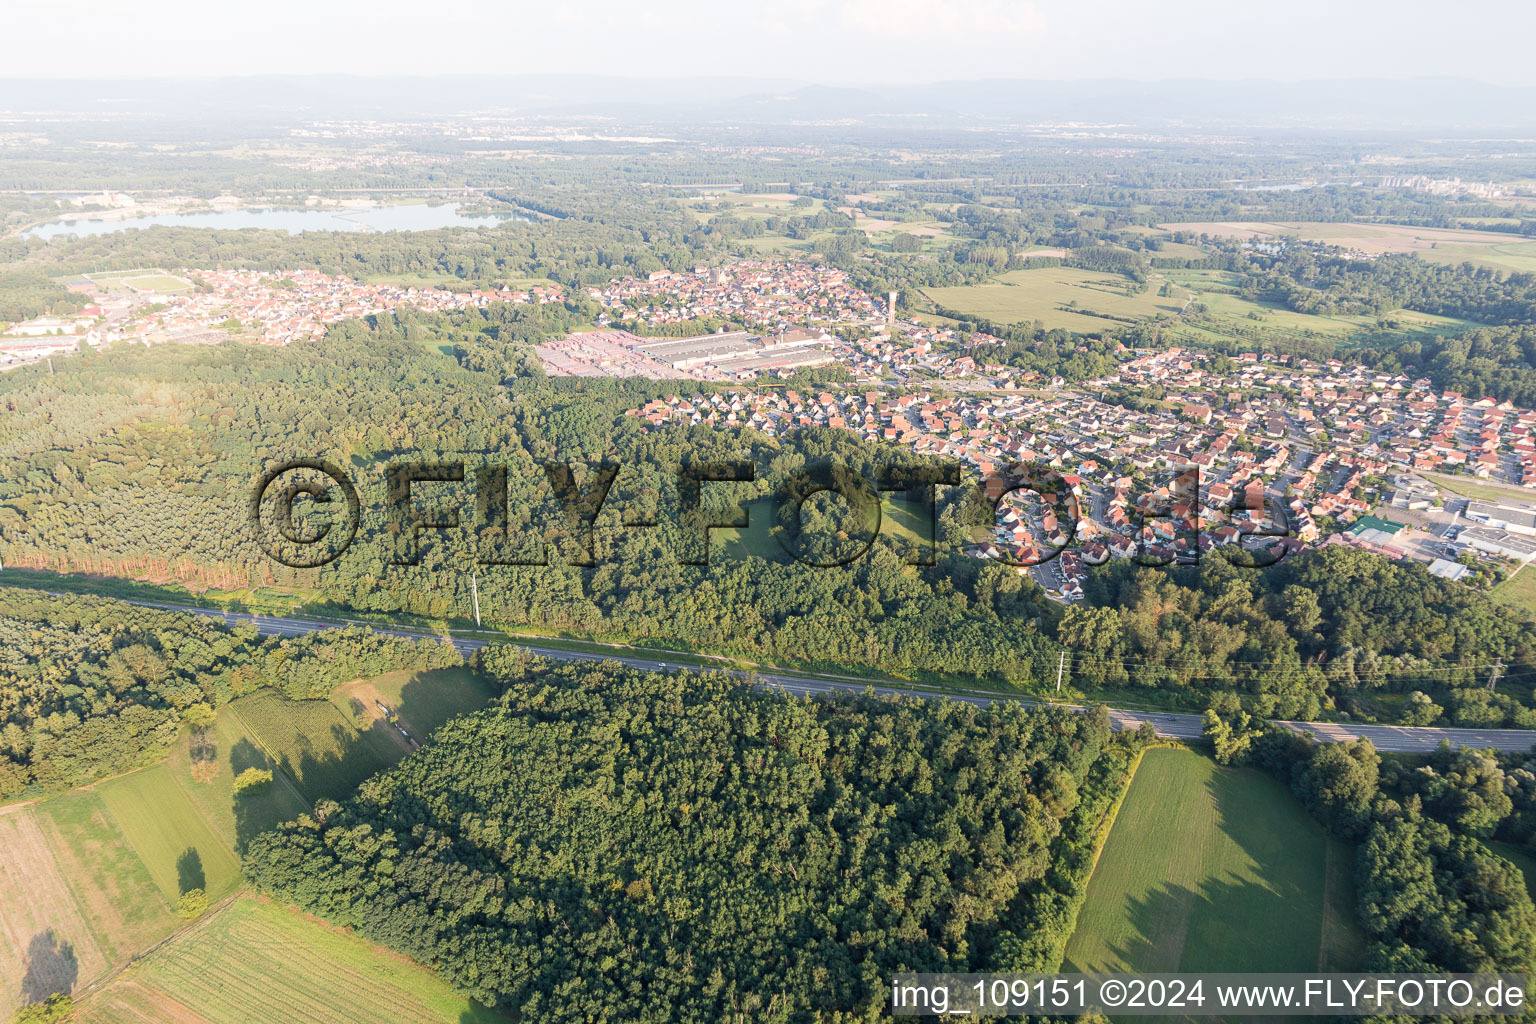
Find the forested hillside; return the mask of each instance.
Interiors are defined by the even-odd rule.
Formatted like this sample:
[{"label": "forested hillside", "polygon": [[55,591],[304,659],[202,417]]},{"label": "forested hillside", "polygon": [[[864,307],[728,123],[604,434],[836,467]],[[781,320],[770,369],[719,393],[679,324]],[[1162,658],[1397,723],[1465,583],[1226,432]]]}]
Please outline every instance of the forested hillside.
[{"label": "forested hillside", "polygon": [[[1039,969],[1070,929],[1078,898],[1067,841],[1092,835],[1107,793],[1119,790],[1129,737],[1111,741],[1105,715],[855,698],[813,701],[753,692],[723,676],[643,674],[614,664],[547,666],[493,650],[482,665],[508,689],[499,704],[446,725],[424,751],[367,784],[345,805],[321,802],[314,814],[257,839],[248,852],[245,871],[262,889],[436,967],[463,992],[529,1019],[664,1021],[875,1019],[886,1003],[885,980],[895,970]],[[1080,805],[1089,810],[1089,829],[1072,820]],[[1040,895],[1063,884],[1058,902]]]}]

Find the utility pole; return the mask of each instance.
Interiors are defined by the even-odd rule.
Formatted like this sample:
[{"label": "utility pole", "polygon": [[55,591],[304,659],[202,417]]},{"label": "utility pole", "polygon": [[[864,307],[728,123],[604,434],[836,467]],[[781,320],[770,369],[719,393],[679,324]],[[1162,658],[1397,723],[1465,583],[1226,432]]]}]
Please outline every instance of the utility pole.
[{"label": "utility pole", "polygon": [[1056,683],[1056,692],[1060,693],[1064,671],[1066,653],[1064,649],[1060,654],[1058,665],[1058,675]]},{"label": "utility pole", "polygon": [[477,628],[481,626],[481,619],[479,602],[478,597],[477,574],[472,574],[472,588],[474,607],[474,611]]},{"label": "utility pole", "polygon": [[1501,678],[1504,668],[1502,658],[1499,658],[1490,673],[1489,689],[1491,691],[1495,690],[1497,682]]}]

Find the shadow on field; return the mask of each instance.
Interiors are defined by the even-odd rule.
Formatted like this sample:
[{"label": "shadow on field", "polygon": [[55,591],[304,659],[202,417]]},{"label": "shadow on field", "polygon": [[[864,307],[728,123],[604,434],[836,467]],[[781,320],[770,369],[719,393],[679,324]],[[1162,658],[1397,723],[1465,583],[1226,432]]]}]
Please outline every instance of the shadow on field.
[{"label": "shadow on field", "polygon": [[440,670],[415,673],[400,690],[399,717],[408,723],[416,742],[425,744],[436,730],[454,718],[484,708],[495,700],[500,691],[498,686],[485,677],[462,670]]},{"label": "shadow on field", "polygon": [[[317,737],[295,731],[287,749],[278,754],[276,767],[293,781],[306,800],[312,804],[322,799],[345,800],[367,778],[391,766],[405,754],[405,748],[393,742],[383,733],[361,733],[343,724],[338,713],[338,721],[328,726],[329,740],[316,743]],[[323,706],[334,711],[330,703]],[[260,822],[252,820],[253,827]]]},{"label": "shadow on field", "polygon": [[1322,839],[1283,786],[1248,769],[1219,769],[1206,784],[1206,793],[1216,814],[1217,831],[1231,847],[1188,850],[1187,855],[1207,862],[1211,874],[1196,887],[1167,883],[1129,902],[1128,916],[1136,937],[1112,949],[1122,962],[1142,972],[1209,971],[1227,972],[1316,970],[1322,920],[1323,878],[1311,876],[1326,869]]},{"label": "shadow on field", "polygon": [[177,862],[178,892],[183,895],[192,890],[206,890],[207,886],[204,868],[199,851],[193,847],[187,847],[179,856]]},{"label": "shadow on field", "polygon": [[[233,805],[236,827],[235,852],[243,857],[250,842],[257,835],[277,826],[283,816],[273,808],[272,800],[258,795],[234,796]],[[248,769],[271,769],[271,764],[264,751],[247,738],[241,738],[230,751],[229,762],[232,778],[237,778]],[[275,779],[271,786],[283,784]]]},{"label": "shadow on field", "polygon": [[1111,948],[1116,957],[1139,972],[1215,971],[1220,972],[1306,970],[1306,964],[1282,964],[1283,950],[1277,948],[1277,930],[1284,929],[1291,912],[1286,909],[1288,898],[1263,885],[1228,879],[1210,879],[1196,890],[1183,885],[1165,885],[1142,898],[1133,898],[1128,916],[1138,936],[1134,940]]},{"label": "shadow on field", "polygon": [[28,945],[26,956],[26,968],[21,984],[21,1001],[26,1004],[43,1002],[56,993],[71,993],[78,979],[79,967],[72,943],[61,939],[50,929],[33,936]]}]

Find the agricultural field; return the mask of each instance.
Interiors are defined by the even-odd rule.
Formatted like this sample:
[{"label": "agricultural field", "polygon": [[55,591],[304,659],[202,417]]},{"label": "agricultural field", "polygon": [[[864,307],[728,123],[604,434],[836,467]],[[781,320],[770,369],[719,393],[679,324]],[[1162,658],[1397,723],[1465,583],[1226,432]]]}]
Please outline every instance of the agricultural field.
[{"label": "agricultural field", "polygon": [[269,761],[227,708],[203,733],[183,733],[165,762],[33,803],[0,809],[0,978],[30,978],[21,989],[0,988],[0,1019],[16,1008],[7,1001],[23,993],[29,1002],[89,982],[173,932],[181,923],[173,910],[182,891],[201,887],[215,900],[235,891],[242,882],[236,851],[252,836],[308,810],[308,803],[280,778],[262,791],[235,800],[232,779],[243,768],[267,766]]},{"label": "agricultural field", "polygon": [[[801,197],[793,193],[745,194],[733,191],[707,192],[699,197],[685,200],[685,204],[700,223],[707,223],[715,217],[728,213],[740,219],[765,219],[775,216],[809,216],[823,211],[827,208],[824,201],[812,197],[808,205],[794,206],[795,201]],[[718,211],[712,208],[723,203],[728,209]]]},{"label": "agricultural field", "polygon": [[1536,272],[1536,240],[1520,235],[1468,229],[1442,229],[1389,224],[1318,223],[1301,222],[1204,222],[1161,225],[1164,229],[1248,240],[1289,236],[1369,253],[1414,253],[1431,262],[1454,264],[1466,261],[1504,271]]},{"label": "agricultural field", "polygon": [[344,799],[364,780],[394,763],[404,754],[401,746],[378,731],[362,731],[328,700],[292,701],[268,691],[239,699],[230,705],[247,731],[311,803],[321,798]]},{"label": "agricultural field", "polygon": [[[233,778],[247,768],[277,768],[234,707],[225,707],[206,731],[184,731],[163,763],[36,802],[0,808],[0,978],[24,980],[20,986],[0,986],[0,1020],[26,1002],[88,983],[174,932],[181,922],[173,910],[182,891],[202,887],[214,901],[234,893],[242,883],[237,851],[255,835],[308,811],[311,803],[281,771],[266,788],[235,798]],[[356,733],[329,702],[290,702],[267,693],[240,702],[245,712],[264,725],[265,739],[295,753],[287,766],[322,795],[345,795],[361,779],[401,756],[404,751]],[[493,698],[495,688],[464,669],[426,673],[399,673],[374,681],[388,702],[411,710],[426,731]],[[137,981],[123,991],[120,1001],[132,1005],[142,987]],[[156,1003],[164,1011],[176,1014],[170,1003]]]},{"label": "agricultural field", "polygon": [[117,828],[104,803],[93,789],[80,789],[56,795],[34,806],[38,820],[52,847],[57,868],[65,878],[91,934],[109,962],[117,964],[172,931],[180,922],[135,850]]},{"label": "agricultural field", "polygon": [[[740,220],[766,220],[772,217],[792,217],[811,216],[828,210],[825,200],[808,197],[808,204],[794,205],[801,197],[793,193],[745,194],[732,191],[706,193],[683,202],[693,216],[701,225],[728,214]],[[936,218],[923,218],[906,221],[889,219],[866,213],[853,206],[840,206],[837,211],[854,218],[856,227],[865,233],[872,245],[885,246],[898,234],[909,233],[923,239],[925,248],[940,248],[953,242],[944,223]],[[809,252],[816,240],[834,233],[827,231],[815,231],[797,240],[781,234],[764,235],[736,240],[740,244],[761,253]],[[723,204],[726,209],[714,209]]]},{"label": "agricultural field", "polygon": [[101,973],[108,964],[107,955],[90,929],[33,805],[16,804],[0,810],[0,980],[0,1016],[7,1017],[23,1004],[41,1001],[54,992],[69,991],[81,980]]},{"label": "agricultural field", "polygon": [[361,731],[380,730],[393,743],[399,735],[384,719],[378,705],[380,701],[394,709],[401,723],[422,743],[439,727],[452,718],[483,707],[497,696],[498,690],[490,681],[466,668],[449,668],[423,672],[404,671],[391,673],[369,680],[358,680],[338,688],[331,696],[332,703]]},{"label": "agricultural field", "polygon": [[1190,244],[1171,241],[1162,241],[1160,249],[1150,250],[1145,254],[1151,259],[1180,259],[1199,260],[1211,255],[1209,251],[1199,246]]},{"label": "agricultural field", "polygon": [[151,877],[171,905],[188,889],[204,889],[212,900],[228,894],[241,884],[240,864],[231,847],[222,840],[180,784],[170,763],[162,763],[100,784],[95,788],[115,825],[140,858]]},{"label": "agricultural field", "polygon": [[422,966],[292,910],[243,895],[156,950],[81,1002],[73,1019],[81,1024],[271,1024],[280,1020],[348,1024],[489,1024],[507,1019],[454,994],[447,983]]},{"label": "agricultural field", "polygon": [[1280,783],[1252,769],[1222,769],[1205,757],[1184,750],[1154,749],[1144,755],[1092,876],[1076,930],[1067,947],[1065,971],[1300,971],[1356,969],[1363,953],[1363,941],[1354,920],[1353,851],[1330,839]]},{"label": "agricultural field", "polygon": [[1115,326],[1124,320],[1141,320],[1163,315],[1170,317],[1178,315],[1191,295],[1188,289],[1176,287],[1174,296],[1158,297],[1161,282],[1153,278],[1146,291],[1133,295],[1126,294],[1128,279],[1119,275],[1064,267],[1048,267],[1008,272],[983,285],[930,288],[925,293],[939,305],[964,314],[987,318],[1000,323],[1043,322],[1047,329],[1059,328],[1092,334]]}]

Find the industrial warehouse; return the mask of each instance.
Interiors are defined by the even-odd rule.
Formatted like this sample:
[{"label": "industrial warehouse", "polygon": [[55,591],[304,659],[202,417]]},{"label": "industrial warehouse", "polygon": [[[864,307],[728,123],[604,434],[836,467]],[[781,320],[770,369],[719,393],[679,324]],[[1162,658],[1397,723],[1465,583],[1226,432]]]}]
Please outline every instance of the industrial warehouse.
[{"label": "industrial warehouse", "polygon": [[774,334],[760,335],[744,331],[725,332],[686,338],[645,338],[620,330],[574,333],[561,340],[539,346],[538,352],[549,374],[568,376],[611,376],[634,375],[660,379],[686,377],[716,380],[743,380],[774,372],[792,373],[797,369],[827,364],[835,360],[829,349],[833,339],[824,332],[791,328]]}]

